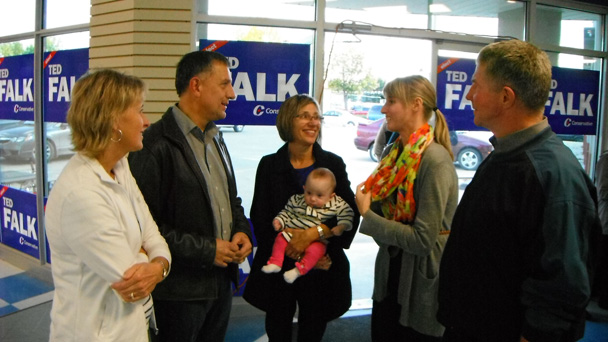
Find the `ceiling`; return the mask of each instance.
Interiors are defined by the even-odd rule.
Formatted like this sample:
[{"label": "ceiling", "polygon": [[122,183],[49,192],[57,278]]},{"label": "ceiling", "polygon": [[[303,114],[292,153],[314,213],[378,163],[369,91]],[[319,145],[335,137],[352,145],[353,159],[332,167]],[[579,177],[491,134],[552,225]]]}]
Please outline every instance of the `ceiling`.
[{"label": "ceiling", "polygon": [[[497,12],[498,13],[523,7],[521,3],[514,3],[503,0],[428,0],[429,3],[443,4],[450,8],[452,11],[443,15],[462,16],[496,17]],[[414,14],[426,14],[428,4],[426,0],[327,0],[327,6],[331,8],[350,9],[359,10],[365,8],[376,7],[399,6],[407,6],[407,12]],[[580,0],[574,2],[579,2],[608,7],[608,0]],[[575,11],[563,11],[563,19],[581,19],[581,16],[577,15]],[[310,5],[310,0],[308,1],[303,1],[302,4]],[[587,15],[583,12],[583,16]],[[294,3],[294,1],[289,2]]]}]

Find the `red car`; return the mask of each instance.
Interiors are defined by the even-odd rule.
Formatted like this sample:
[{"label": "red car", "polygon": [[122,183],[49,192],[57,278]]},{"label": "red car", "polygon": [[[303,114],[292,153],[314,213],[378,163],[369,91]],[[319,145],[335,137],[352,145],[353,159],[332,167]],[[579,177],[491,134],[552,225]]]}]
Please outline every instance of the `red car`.
[{"label": "red car", "polygon": [[351,114],[357,116],[366,116],[370,108],[370,106],[364,105],[353,105],[350,111]]},{"label": "red car", "polygon": [[[460,167],[466,170],[475,170],[484,159],[489,155],[493,148],[489,141],[493,133],[486,131],[450,131],[450,135],[452,146],[452,150],[456,160],[455,161]],[[378,131],[382,125],[385,119],[381,119],[367,124],[363,123],[359,123],[357,130],[357,135],[353,142],[358,150],[369,151],[370,157],[373,161],[378,161],[373,152],[374,148],[374,142]]]}]

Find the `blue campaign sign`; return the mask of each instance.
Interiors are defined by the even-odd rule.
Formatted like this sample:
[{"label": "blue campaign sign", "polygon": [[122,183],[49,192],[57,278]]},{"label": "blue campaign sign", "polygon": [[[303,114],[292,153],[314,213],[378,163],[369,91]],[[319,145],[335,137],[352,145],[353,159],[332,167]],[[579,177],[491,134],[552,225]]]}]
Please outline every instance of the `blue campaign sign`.
[{"label": "blue campaign sign", "polygon": [[[45,52],[43,61],[44,75],[44,94],[43,98],[44,104],[43,111],[46,122],[64,122],[71,99],[71,90],[76,80],[88,71],[88,48],[72,50]],[[27,120],[34,120],[34,109],[33,54],[0,58],[0,119]]]},{"label": "blue campaign sign", "polygon": [[39,259],[38,219],[37,221],[36,199],[36,195],[31,193],[19,190],[3,185],[0,189],[0,195],[2,207],[2,220],[0,238],[2,243]]},{"label": "blue campaign sign", "polygon": [[218,124],[263,125],[274,125],[279,107],[286,98],[302,93],[309,94],[310,90],[310,45],[304,44],[287,44],[235,41],[200,40],[200,50],[217,51],[229,59],[236,99],[230,102],[226,111],[227,117],[217,122]]},{"label": "blue campaign sign", "polygon": [[46,122],[66,122],[66,117],[71,101],[71,91],[74,84],[78,79],[88,71],[89,65],[89,51],[87,47],[83,49],[67,50],[50,52],[45,54],[45,58],[43,63],[45,84],[44,91],[44,117]]},{"label": "blue campaign sign", "polygon": [[8,57],[0,57],[0,119],[25,120],[34,120],[33,92],[34,87],[33,82],[33,54]]},{"label": "blue campaign sign", "polygon": [[[596,135],[599,94],[599,71],[581,70],[552,67],[552,83],[549,98],[545,106],[545,114],[554,132],[560,134]],[[473,122],[473,110],[472,103],[465,98],[471,86],[473,76],[475,69],[475,60],[441,57],[438,62],[437,79],[437,95],[438,107],[444,114],[451,130],[483,130],[483,128],[475,126]]]}]

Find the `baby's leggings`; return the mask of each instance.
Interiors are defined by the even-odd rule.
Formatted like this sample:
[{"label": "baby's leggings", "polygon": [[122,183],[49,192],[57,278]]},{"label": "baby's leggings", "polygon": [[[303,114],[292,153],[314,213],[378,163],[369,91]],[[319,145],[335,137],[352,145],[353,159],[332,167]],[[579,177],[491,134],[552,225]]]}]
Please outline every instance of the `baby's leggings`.
[{"label": "baby's leggings", "polygon": [[[300,261],[295,263],[295,264],[302,276],[315,267],[320,258],[324,256],[326,252],[326,245],[320,241],[315,241],[306,248],[304,256]],[[268,261],[268,264],[274,264],[282,268],[285,252],[288,242],[285,238],[282,233],[279,233],[275,239],[272,254]]]}]

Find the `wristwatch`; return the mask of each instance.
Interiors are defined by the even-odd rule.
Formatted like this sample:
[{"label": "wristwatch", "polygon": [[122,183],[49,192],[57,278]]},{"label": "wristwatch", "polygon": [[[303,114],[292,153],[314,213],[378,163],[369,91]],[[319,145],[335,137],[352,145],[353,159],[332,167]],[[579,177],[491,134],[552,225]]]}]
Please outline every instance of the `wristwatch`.
[{"label": "wristwatch", "polygon": [[318,227],[317,225],[317,230],[319,234],[320,239],[324,239],[325,237],[323,229],[320,225]]},{"label": "wristwatch", "polygon": [[166,268],[164,262],[160,261],[162,260],[157,260],[154,262],[160,263],[163,269],[162,275],[163,279],[163,280],[167,277],[168,273],[168,268]]}]

